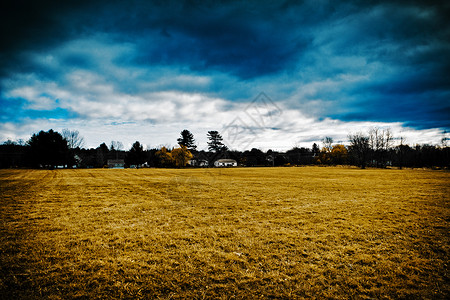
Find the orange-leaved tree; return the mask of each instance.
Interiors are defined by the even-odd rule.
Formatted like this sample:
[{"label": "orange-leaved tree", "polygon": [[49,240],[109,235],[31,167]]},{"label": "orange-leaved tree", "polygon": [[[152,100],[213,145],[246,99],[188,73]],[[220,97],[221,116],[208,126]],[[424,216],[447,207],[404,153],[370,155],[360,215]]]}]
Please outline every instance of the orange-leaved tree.
[{"label": "orange-leaved tree", "polygon": [[168,151],[166,147],[163,146],[160,150],[156,152],[156,157],[158,158],[158,162],[161,167],[172,167],[173,165],[174,159],[173,161],[172,153]]},{"label": "orange-leaved tree", "polygon": [[333,164],[342,165],[347,163],[347,159],[348,153],[347,149],[344,145],[340,144],[336,144],[338,145],[334,145],[331,151],[331,155]]},{"label": "orange-leaved tree", "polygon": [[193,156],[186,146],[182,145],[181,146],[180,148],[176,148],[172,150],[171,155],[174,163],[176,167],[180,168],[181,167],[185,167],[186,165]]}]

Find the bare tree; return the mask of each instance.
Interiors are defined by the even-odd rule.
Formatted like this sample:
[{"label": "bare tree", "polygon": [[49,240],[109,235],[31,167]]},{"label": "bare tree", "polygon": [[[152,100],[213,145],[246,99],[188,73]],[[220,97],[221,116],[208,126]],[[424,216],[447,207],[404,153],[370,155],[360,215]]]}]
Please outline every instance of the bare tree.
[{"label": "bare tree", "polygon": [[115,154],[116,159],[119,159],[119,152],[124,149],[124,148],[123,144],[119,141],[111,141],[110,145],[110,149],[109,149],[112,153],[116,153]]},{"label": "bare tree", "polygon": [[441,140],[442,148],[448,147],[447,146],[448,144],[448,140],[450,140],[450,138],[447,137],[447,133],[449,132],[445,131],[444,130],[443,135]]},{"label": "bare tree", "polygon": [[389,151],[393,146],[393,135],[389,127],[385,131],[385,150]]},{"label": "bare tree", "polygon": [[369,145],[371,152],[371,161],[375,166],[380,167],[385,167],[387,162],[387,155],[389,151],[392,147],[393,140],[393,136],[389,128],[385,129],[381,129],[377,127],[369,129]]},{"label": "bare tree", "polygon": [[74,130],[64,129],[62,131],[62,135],[65,140],[66,140],[69,147],[69,149],[74,149],[80,147],[80,148],[84,146],[85,142],[83,137],[80,135],[78,130]]},{"label": "bare tree", "polygon": [[115,150],[119,151],[124,149],[124,147],[122,143],[123,142],[117,141],[111,141],[110,145],[110,149],[111,151]]},{"label": "bare tree", "polygon": [[332,149],[332,145],[334,141],[333,142],[333,138],[329,137],[325,137],[322,141],[323,145],[324,144],[323,148],[325,149],[327,153],[330,153]]},{"label": "bare tree", "polygon": [[351,134],[349,135],[349,139],[351,144],[349,148],[350,148],[350,152],[354,155],[357,161],[357,164],[363,169],[366,167],[368,155],[370,150],[370,141],[369,143],[370,137],[366,136],[361,133],[357,133],[355,134]]},{"label": "bare tree", "polygon": [[399,163],[399,168],[402,169],[404,164],[406,153],[409,147],[406,143],[406,146],[405,143],[406,139],[404,137],[400,137],[400,144],[401,145],[397,146],[398,157]]}]

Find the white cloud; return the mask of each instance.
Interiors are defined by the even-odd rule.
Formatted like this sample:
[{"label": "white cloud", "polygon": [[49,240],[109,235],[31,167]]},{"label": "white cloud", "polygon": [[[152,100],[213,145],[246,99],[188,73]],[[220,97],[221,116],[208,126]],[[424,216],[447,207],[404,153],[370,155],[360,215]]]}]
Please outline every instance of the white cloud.
[{"label": "white cloud", "polygon": [[[348,86],[365,82],[375,73],[380,73],[380,65],[376,63],[367,63],[365,58],[355,56],[326,58],[327,44],[320,49],[324,52],[314,56],[315,60],[323,59],[322,63],[342,68],[352,67],[352,72],[338,74],[327,79],[312,76],[302,85],[290,74],[262,77],[254,80],[242,81],[224,73],[215,73],[211,75],[201,75],[181,69],[157,66],[144,68],[133,66],[122,66],[117,61],[135,52],[132,44],[112,45],[104,38],[99,40],[89,39],[72,41],[49,53],[34,56],[35,63],[49,69],[58,71],[57,79],[44,79],[35,74],[17,75],[1,83],[5,88],[3,96],[8,99],[20,98],[28,101],[23,109],[42,110],[65,109],[74,115],[69,119],[31,119],[21,115],[21,121],[0,123],[0,140],[13,139],[28,139],[33,132],[52,129],[59,131],[65,128],[76,129],[84,136],[88,147],[97,147],[100,143],[118,139],[127,147],[137,140],[151,147],[162,145],[175,145],[181,131],[186,128],[193,133],[200,149],[206,149],[206,134],[208,130],[224,131],[229,124],[241,125],[238,131],[226,131],[224,135],[230,147],[242,150],[254,147],[264,149],[287,150],[295,146],[311,147],[312,143],[318,143],[326,136],[332,136],[336,142],[346,143],[348,133],[366,132],[372,127],[390,127],[395,135],[406,137],[408,143],[439,143],[441,135],[438,129],[419,130],[403,127],[401,123],[363,122],[347,122],[326,118],[322,120],[317,119],[318,114],[331,108],[330,100],[317,96],[325,91],[336,95]],[[266,120],[265,124],[255,123],[255,112],[265,116],[269,110],[253,110],[253,116],[246,112],[250,101],[260,92],[260,87],[269,94],[277,97],[276,102],[282,113]],[[88,68],[70,68],[67,61],[74,57],[86,59],[86,64],[96,64],[95,71]],[[231,101],[218,95],[232,95],[241,102]],[[307,67],[299,76],[313,69]],[[210,94],[209,89],[221,90]]]},{"label": "white cloud", "polygon": [[[303,115],[300,110],[290,109],[281,103],[276,104],[282,109],[282,114],[266,123],[264,128],[257,127],[244,111],[247,104],[231,104],[222,99],[212,99],[205,96],[171,93],[164,93],[158,97],[150,95],[163,100],[149,103],[145,106],[140,98],[132,100],[131,109],[124,110],[124,115],[109,112],[108,108],[114,111],[115,107],[109,103],[106,107],[103,103],[91,102],[82,104],[96,109],[94,113],[83,118],[73,119],[28,119],[21,124],[6,123],[0,124],[0,140],[15,139],[22,139],[27,140],[31,134],[43,130],[53,129],[57,131],[67,128],[79,130],[81,135],[84,136],[88,147],[96,147],[103,142],[108,143],[113,140],[120,140],[126,147],[137,140],[151,147],[157,147],[161,145],[174,146],[182,130],[187,129],[193,133],[198,143],[199,149],[206,149],[207,143],[206,134],[208,130],[217,130],[221,132],[238,116],[248,126],[252,127],[250,131],[244,131],[234,140],[224,132],[224,138],[228,141],[228,145],[239,150],[249,149],[254,147],[266,150],[287,150],[295,146],[311,147],[313,142],[318,143],[326,136],[331,136],[337,142],[347,143],[347,137],[349,133],[366,132],[372,127],[390,127],[396,137],[403,136],[409,144],[422,143],[439,144],[441,134],[437,129],[423,130],[418,130],[402,127],[402,123],[360,122],[346,122],[330,119],[319,120]],[[139,117],[145,107],[153,112],[151,121]],[[171,113],[164,113],[168,107],[170,101]],[[226,106],[227,110],[221,110]]]},{"label": "white cloud", "polygon": [[[28,101],[27,106],[26,104],[25,109],[36,110],[51,110],[57,107],[54,100],[45,93],[40,91],[38,88],[37,90],[34,85],[24,86],[16,88],[6,93],[7,98],[19,98]],[[48,88],[43,89],[48,91]],[[50,84],[50,88],[51,86],[54,84]]]}]

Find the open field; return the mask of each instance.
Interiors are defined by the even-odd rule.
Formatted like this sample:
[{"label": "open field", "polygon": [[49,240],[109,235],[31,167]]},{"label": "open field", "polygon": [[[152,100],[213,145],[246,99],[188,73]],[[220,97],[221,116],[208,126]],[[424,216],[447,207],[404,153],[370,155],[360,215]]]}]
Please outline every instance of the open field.
[{"label": "open field", "polygon": [[152,169],[130,170],[0,170],[0,297],[7,299],[36,298],[58,299],[77,298],[95,299],[116,298],[238,298],[256,299],[261,298],[402,298],[447,299],[450,295],[449,270],[450,177],[448,172],[423,170],[364,170],[345,168],[291,168],[197,169],[187,170]]}]

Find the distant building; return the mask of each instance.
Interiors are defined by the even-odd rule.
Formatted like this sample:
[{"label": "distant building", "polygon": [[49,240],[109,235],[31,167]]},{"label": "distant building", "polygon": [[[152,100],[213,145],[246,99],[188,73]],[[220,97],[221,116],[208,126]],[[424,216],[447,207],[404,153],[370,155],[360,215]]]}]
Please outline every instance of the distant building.
[{"label": "distant building", "polygon": [[201,152],[193,153],[194,157],[187,163],[192,167],[208,167],[209,165],[209,158],[207,154],[202,151]]},{"label": "distant building", "polygon": [[220,159],[216,161],[215,160],[214,165],[216,167],[233,167],[237,166],[237,161],[233,159]]},{"label": "distant building", "polygon": [[108,168],[119,169],[124,169],[125,163],[123,159],[109,159],[107,162],[107,164]]},{"label": "distant building", "polygon": [[189,160],[188,164],[193,167],[207,167],[209,165],[208,160],[204,159],[193,159]]}]

